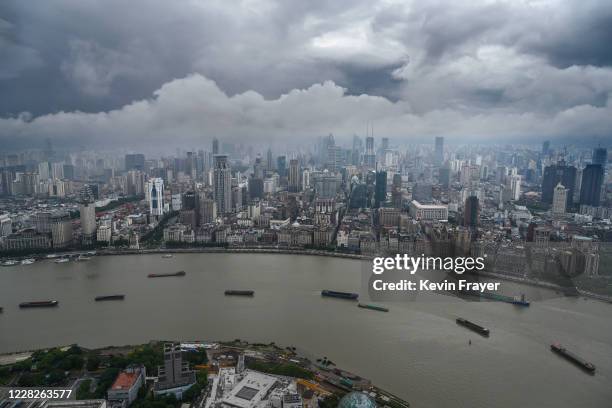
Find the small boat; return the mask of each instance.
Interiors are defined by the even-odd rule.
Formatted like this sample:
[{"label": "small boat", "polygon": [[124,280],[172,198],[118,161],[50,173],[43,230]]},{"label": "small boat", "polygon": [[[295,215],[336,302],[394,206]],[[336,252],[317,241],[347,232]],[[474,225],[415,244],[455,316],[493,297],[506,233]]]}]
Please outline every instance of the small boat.
[{"label": "small boat", "polygon": [[81,255],[79,256],[74,260],[79,261],[89,261],[91,258],[87,256]]},{"label": "small boat", "polygon": [[48,259],[52,259],[57,258],[61,255],[57,254],[50,254],[45,257]]},{"label": "small boat", "polygon": [[171,273],[153,274],[149,274],[148,276],[149,278],[168,277],[181,277],[186,275],[185,271],[177,271],[179,272]]},{"label": "small boat", "polygon": [[359,294],[355,293],[344,292],[329,290],[323,290],[321,293],[322,296],[327,297],[332,297],[344,299],[354,300],[358,299]]},{"label": "small boat", "polygon": [[59,264],[60,263],[67,263],[71,260],[68,258],[59,258],[54,261],[54,262]]},{"label": "small boat", "polygon": [[254,291],[252,290],[226,290],[224,293],[225,295],[230,296],[252,296],[254,295]]},{"label": "small boat", "polygon": [[2,262],[0,265],[3,266],[7,267],[12,266],[18,265],[20,262],[16,260],[9,260]]},{"label": "small boat", "polygon": [[95,301],[100,301],[119,300],[123,300],[125,297],[125,295],[119,294],[115,295],[109,295],[99,296],[95,297]]},{"label": "small boat", "polygon": [[27,258],[29,259],[25,259],[21,261],[21,264],[24,265],[29,265],[35,263],[36,260],[33,258]]},{"label": "small boat", "polygon": [[381,306],[372,304],[368,304],[358,303],[358,307],[368,309],[377,311],[388,312],[389,310],[388,308]]},{"label": "small boat", "polygon": [[168,259],[169,258],[173,258],[173,254],[164,254],[163,256],[162,254],[162,258]]},{"label": "small boat", "polygon": [[21,308],[33,308],[50,307],[54,307],[58,305],[58,301],[54,300],[48,300],[46,301],[40,301],[24,302],[19,304],[20,309]]}]

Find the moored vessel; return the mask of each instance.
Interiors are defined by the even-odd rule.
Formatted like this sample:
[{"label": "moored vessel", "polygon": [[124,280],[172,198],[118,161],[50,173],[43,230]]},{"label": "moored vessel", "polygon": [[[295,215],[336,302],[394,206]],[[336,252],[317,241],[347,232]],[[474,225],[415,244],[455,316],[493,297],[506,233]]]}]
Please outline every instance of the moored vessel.
[{"label": "moored vessel", "polygon": [[462,318],[456,318],[456,323],[469,329],[483,336],[488,337],[490,333],[489,329],[483,327],[466,319]]},{"label": "moored vessel", "polygon": [[71,260],[68,258],[59,258],[54,261],[54,262],[59,264],[60,263],[67,263]]},{"label": "moored vessel", "polygon": [[148,275],[149,278],[169,277],[179,277],[184,276],[186,275],[185,271],[177,271],[179,272],[171,273],[167,273],[155,274],[153,273]]},{"label": "moored vessel", "polygon": [[121,294],[117,294],[115,295],[109,295],[99,296],[95,297],[95,301],[100,301],[119,300],[123,300],[125,297],[125,295]]},{"label": "moored vessel", "polygon": [[14,266],[19,264],[19,261],[13,260],[9,260],[2,262],[1,265],[4,266],[8,267],[9,266]]},{"label": "moored vessel", "polygon": [[28,308],[47,307],[53,307],[58,305],[58,301],[56,300],[47,300],[45,301],[37,301],[23,302],[19,304],[20,309],[21,308]]},{"label": "moored vessel", "polygon": [[553,343],[550,347],[552,351],[578,366],[589,373],[594,374],[596,368],[592,363],[588,362],[579,356],[569,351],[558,343]]},{"label": "moored vessel", "polygon": [[161,258],[167,258],[165,259],[172,258],[173,258],[173,255],[171,254],[165,254],[161,256],[163,257]]},{"label": "moored vessel", "polygon": [[226,295],[231,296],[252,296],[254,295],[254,291],[252,290],[227,290],[223,293]]},{"label": "moored vessel", "polygon": [[28,258],[21,261],[22,266],[23,265],[29,265],[35,263],[36,260],[33,258]]},{"label": "moored vessel", "polygon": [[389,310],[388,308],[381,306],[372,304],[368,304],[358,303],[358,307],[368,309],[377,311],[388,312]]},{"label": "moored vessel", "polygon": [[322,296],[327,297],[332,297],[344,299],[354,300],[358,299],[359,294],[355,293],[345,292],[329,290],[323,290],[321,293]]}]

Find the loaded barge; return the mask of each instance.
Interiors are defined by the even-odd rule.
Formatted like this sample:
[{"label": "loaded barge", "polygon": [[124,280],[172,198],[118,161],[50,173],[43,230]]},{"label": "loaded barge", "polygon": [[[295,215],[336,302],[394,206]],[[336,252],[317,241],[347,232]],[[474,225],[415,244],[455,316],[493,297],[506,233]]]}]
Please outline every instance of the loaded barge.
[{"label": "loaded barge", "polygon": [[592,363],[588,362],[575,354],[569,351],[559,344],[555,343],[550,345],[550,347],[553,352],[563,357],[569,361],[575,364],[584,370],[594,375],[596,367]]},{"label": "loaded barge", "polygon": [[499,294],[490,292],[486,292],[462,291],[462,293],[472,296],[489,299],[526,307],[530,306],[530,302],[526,300],[525,295],[521,293],[521,296],[512,296],[514,297]]},{"label": "loaded barge", "polygon": [[483,327],[466,319],[462,318],[456,318],[456,323],[469,329],[485,337],[489,337],[490,332],[489,329]]},{"label": "loaded barge", "polygon": [[168,277],[181,277],[186,275],[185,271],[177,271],[179,272],[171,273],[153,274],[153,273],[148,275],[149,278]]},{"label": "loaded barge", "polygon": [[19,304],[20,309],[21,308],[30,308],[49,307],[54,307],[58,305],[58,301],[54,300],[49,300],[47,301],[42,301],[24,302]]},{"label": "loaded barge", "polygon": [[119,294],[117,295],[111,295],[99,296],[95,297],[95,301],[99,301],[118,300],[123,300],[125,297],[125,295]]},{"label": "loaded barge", "polygon": [[227,296],[252,296],[254,295],[254,291],[252,290],[227,290],[223,293]]},{"label": "loaded barge", "polygon": [[354,300],[358,299],[358,294],[356,293],[344,292],[328,290],[323,290],[321,293],[322,296],[327,297],[332,297],[344,299]]},{"label": "loaded barge", "polygon": [[381,306],[377,305],[369,304],[358,303],[358,307],[372,310],[384,312],[388,312],[389,310],[388,308]]}]

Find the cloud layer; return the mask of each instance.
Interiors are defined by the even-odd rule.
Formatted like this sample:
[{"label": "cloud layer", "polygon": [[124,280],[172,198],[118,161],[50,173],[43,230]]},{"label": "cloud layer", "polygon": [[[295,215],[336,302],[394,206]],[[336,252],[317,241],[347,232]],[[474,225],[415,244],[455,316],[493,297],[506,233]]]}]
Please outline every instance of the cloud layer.
[{"label": "cloud layer", "polygon": [[0,139],[4,145],[26,145],[48,136],[61,143],[138,145],[144,141],[163,144],[180,142],[196,146],[215,136],[244,140],[288,140],[333,133],[341,137],[363,132],[366,121],[374,121],[378,136],[402,137],[440,135],[467,139],[496,137],[499,141],[509,138],[595,137],[612,140],[612,3],[605,1],[425,1],[292,1],[246,0],[237,5],[229,2],[185,0],[173,2],[56,0],[37,3],[7,0],[0,7]]}]

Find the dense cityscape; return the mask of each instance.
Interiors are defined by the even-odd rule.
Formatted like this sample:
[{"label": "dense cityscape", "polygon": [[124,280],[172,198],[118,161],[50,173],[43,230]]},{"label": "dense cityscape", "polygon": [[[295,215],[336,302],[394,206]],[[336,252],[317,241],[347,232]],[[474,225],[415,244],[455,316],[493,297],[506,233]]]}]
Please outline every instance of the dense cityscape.
[{"label": "dense cityscape", "polygon": [[[85,151],[55,151],[49,139],[43,148],[1,155],[2,185],[1,243],[5,266],[36,261],[36,256],[58,256],[57,263],[69,260],[58,253],[83,250],[114,251],[209,249],[311,250],[366,256],[389,253],[487,256],[487,271],[496,275],[528,282],[549,282],[570,291],[578,288],[589,294],[606,295],[612,274],[604,261],[609,256],[606,244],[611,239],[609,178],[607,172],[607,147],[588,148],[556,146],[547,141],[540,146],[446,145],[444,137],[436,137],[431,143],[411,146],[396,145],[389,138],[353,137],[352,144],[340,144],[331,135],[317,138],[315,146],[284,151],[258,146],[230,144],[214,138],[208,148],[152,157],[130,152],[126,154]],[[83,254],[75,260],[88,259]]]}]

